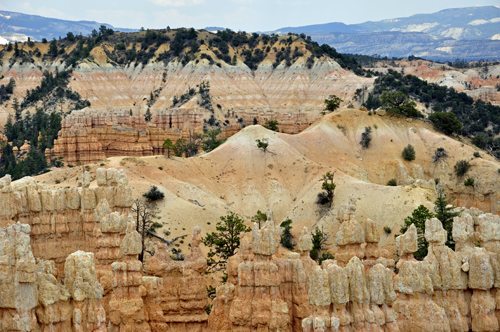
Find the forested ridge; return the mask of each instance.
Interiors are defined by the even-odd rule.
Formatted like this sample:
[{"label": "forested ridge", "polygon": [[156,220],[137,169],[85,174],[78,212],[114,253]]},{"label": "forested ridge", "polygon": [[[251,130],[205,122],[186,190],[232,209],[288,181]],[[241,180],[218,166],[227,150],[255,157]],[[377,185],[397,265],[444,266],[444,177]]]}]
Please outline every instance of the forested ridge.
[{"label": "forested ridge", "polygon": [[[500,107],[479,99],[475,100],[463,92],[457,92],[455,89],[424,81],[413,75],[403,75],[396,71],[390,69],[386,75],[381,75],[375,80],[373,89],[362,104],[369,110],[374,110],[382,106],[381,97],[384,91],[398,91],[423,104],[431,113],[429,119],[433,122],[437,129],[447,134],[458,134],[472,138],[472,142],[481,148],[486,150],[496,157],[500,158],[500,138],[495,138],[500,132]],[[358,90],[357,95],[360,99],[362,91]]]}]

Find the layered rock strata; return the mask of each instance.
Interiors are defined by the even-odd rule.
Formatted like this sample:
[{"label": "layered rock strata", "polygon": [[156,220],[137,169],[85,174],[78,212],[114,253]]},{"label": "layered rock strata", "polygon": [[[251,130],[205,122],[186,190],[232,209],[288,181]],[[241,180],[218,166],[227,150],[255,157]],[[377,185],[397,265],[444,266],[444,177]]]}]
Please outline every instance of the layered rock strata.
[{"label": "layered rock strata", "polygon": [[86,171],[82,176],[82,187],[76,188],[67,187],[54,190],[36,182],[32,177],[26,177],[12,184],[9,174],[0,180],[0,227],[4,227],[18,222],[29,225],[31,229],[30,243],[35,257],[47,260],[54,260],[58,269],[62,271],[67,256],[82,248],[93,253],[97,252],[94,228],[99,225],[100,221],[96,208],[101,200],[105,199],[111,211],[128,214],[132,203],[132,197],[127,177],[123,170],[109,169],[96,169],[97,188],[89,188],[90,176]]},{"label": "layered rock strata", "polygon": [[[133,156],[138,157],[165,154],[162,144],[168,138],[174,142],[180,138],[189,139],[189,130],[201,132],[203,128],[203,123],[208,121],[212,114],[199,109],[189,109],[157,110],[152,117],[151,122],[146,122],[143,115],[125,110],[108,109],[102,110],[88,108],[78,111],[74,111],[62,120],[62,127],[52,149],[47,149],[45,153],[48,160],[58,157],[63,157],[66,164],[75,165],[79,162],[86,164],[92,163],[112,156]],[[307,128],[314,119],[309,119],[306,113],[275,113],[270,110],[264,112],[254,111],[244,111],[235,116],[235,111],[228,111],[225,116],[227,123],[224,124],[222,137],[230,137],[242,129],[244,124],[264,124],[269,120],[278,120],[280,132],[297,133]]]},{"label": "layered rock strata", "polygon": [[321,266],[315,266],[311,278],[308,295],[311,308],[311,315],[302,321],[303,331],[309,332],[336,331],[398,331],[397,317],[391,305],[397,299],[393,281],[393,272],[394,260],[387,258],[390,254],[385,250],[378,247],[379,233],[377,226],[372,220],[368,219],[363,226],[355,219],[356,199],[352,194],[347,205],[341,205],[336,216],[341,223],[335,237],[338,250],[335,256],[336,260],[329,260],[323,261]]},{"label": "layered rock strata", "polygon": [[379,234],[379,230],[376,224],[373,220],[369,219],[365,222],[363,226],[357,221],[355,215],[357,198],[350,194],[348,205],[340,205],[337,214],[337,219],[340,224],[339,228],[335,236],[335,241],[338,249],[335,255],[337,261],[340,266],[346,266],[354,256],[364,260],[364,264],[372,266],[375,265],[375,261],[380,258],[384,260],[386,266],[394,267],[394,261],[390,258],[390,253],[385,249],[378,247],[378,242],[380,238]]},{"label": "layered rock strata", "polygon": [[205,310],[208,305],[208,295],[206,286],[206,282],[203,276],[207,268],[207,262],[199,246],[201,242],[201,231],[200,227],[195,227],[191,242],[191,253],[182,261],[174,261],[168,252],[165,244],[159,244],[156,254],[149,261],[147,267],[147,274],[158,277],[161,281],[158,288],[161,300],[158,304],[164,316],[164,321],[169,327],[169,331],[207,331],[208,316]]},{"label": "layered rock strata", "polygon": [[[310,308],[307,299],[307,287],[309,280],[307,267],[316,264],[309,258],[308,251],[303,254],[278,251],[281,231],[280,226],[275,226],[272,215],[268,212],[268,219],[263,227],[259,229],[258,224],[254,224],[253,232],[242,235],[239,253],[229,259],[227,268],[228,276],[228,282],[218,287],[209,319],[209,330],[214,331],[301,331],[301,320],[309,314]],[[299,242],[304,251],[312,248],[310,233],[308,239],[301,238]]]},{"label": "layered rock strata", "polygon": [[[348,261],[347,265],[336,261],[324,261],[321,267],[317,266],[309,284],[309,302],[312,308],[310,316],[303,320],[304,331],[399,331],[403,332],[424,331],[471,331],[478,332],[499,330],[497,289],[500,276],[498,253],[500,237],[500,217],[492,214],[484,214],[475,208],[462,211],[460,216],[454,218],[452,234],[455,244],[455,251],[446,245],[447,234],[439,220],[435,218],[426,220],[425,237],[429,245],[428,254],[423,261],[417,261],[412,254],[418,250],[416,228],[412,224],[406,233],[397,238],[396,246],[400,257],[396,267],[397,275],[390,267],[391,260],[380,257],[372,264],[375,257],[361,260],[358,256],[364,257],[377,256],[369,254],[372,250],[361,251],[356,247],[348,247],[349,243],[358,243],[362,240],[359,234],[364,229],[351,220],[351,227],[357,231],[349,233],[341,226],[336,235],[340,250],[338,255],[344,263],[347,255]],[[375,230],[374,223],[368,220],[365,226],[365,242],[360,246],[366,248],[375,240],[368,230]],[[338,217],[346,219],[345,215],[353,214],[352,196],[348,207],[340,206]],[[350,241],[343,236],[352,237]],[[353,255],[354,250],[359,254]]]},{"label": "layered rock strata", "polygon": [[[27,224],[16,223],[0,230],[0,330],[9,332],[20,331],[74,332],[167,331],[166,321],[160,306],[161,301],[160,290],[163,285],[161,277],[144,276],[142,264],[137,258],[142,249],[141,238],[130,215],[112,211],[106,198],[102,198],[96,208],[92,210],[92,220],[96,220],[92,234],[96,241],[97,254],[79,250],[67,256],[61,269],[57,269],[55,261],[35,258],[30,241],[31,227]],[[99,169],[97,178],[100,185],[106,186],[121,181],[114,170]],[[88,189],[88,172],[83,179],[83,189]]]}]

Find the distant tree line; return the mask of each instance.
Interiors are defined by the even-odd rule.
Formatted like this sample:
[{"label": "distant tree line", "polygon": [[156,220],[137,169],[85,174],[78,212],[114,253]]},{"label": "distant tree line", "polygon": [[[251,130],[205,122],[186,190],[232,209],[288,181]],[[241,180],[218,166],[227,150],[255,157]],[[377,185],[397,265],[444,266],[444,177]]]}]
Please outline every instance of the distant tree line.
[{"label": "distant tree line", "polygon": [[500,139],[494,137],[500,133],[500,107],[481,100],[475,101],[464,92],[458,92],[451,88],[424,81],[413,75],[404,75],[390,69],[386,75],[382,75],[375,80],[374,88],[363,104],[370,110],[376,109],[382,106],[384,93],[396,92],[423,103],[426,108],[433,112],[429,117],[437,129],[449,135],[454,134],[459,134],[470,137],[477,146],[488,151],[498,158],[500,157]]},{"label": "distant tree line", "polygon": [[[16,118],[14,121],[10,116],[4,129],[4,133],[10,143],[4,142],[0,142],[1,153],[0,160],[0,177],[10,174],[14,180],[25,176],[41,174],[49,166],[46,159],[45,153],[45,149],[52,148],[55,140],[61,127],[62,117],[61,113],[52,112],[48,113],[38,107],[35,114],[31,115],[28,111],[23,118],[20,113],[16,113]],[[30,149],[25,156],[16,156],[13,150],[14,146],[20,148],[24,143],[25,139],[30,145]],[[62,166],[62,161],[59,159],[52,159],[51,164],[57,166]]]}]

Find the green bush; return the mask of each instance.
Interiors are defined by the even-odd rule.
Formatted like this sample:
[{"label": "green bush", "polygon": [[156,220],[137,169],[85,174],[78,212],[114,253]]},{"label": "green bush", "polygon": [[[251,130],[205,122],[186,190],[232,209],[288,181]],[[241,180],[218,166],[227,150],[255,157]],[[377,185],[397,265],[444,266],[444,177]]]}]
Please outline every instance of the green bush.
[{"label": "green bush", "polygon": [[454,171],[457,177],[461,177],[465,175],[469,170],[471,166],[470,165],[469,161],[465,160],[459,160],[454,166]]},{"label": "green bush", "polygon": [[397,181],[394,177],[393,179],[390,179],[387,183],[386,185],[389,186],[397,186]]},{"label": "green bush", "polygon": [[150,190],[142,195],[150,202],[159,200],[164,198],[164,193],[160,191],[159,190],[156,186],[151,186]]},{"label": "green bush", "polygon": [[462,128],[462,124],[457,118],[455,114],[451,112],[435,112],[429,116],[429,119],[433,124],[436,129],[442,132],[447,135],[450,135],[459,132]]},{"label": "green bush", "polygon": [[392,231],[390,227],[386,226],[383,228],[385,233],[387,234],[391,234]]},{"label": "green bush", "polygon": [[437,162],[442,159],[440,158],[444,158],[448,157],[447,153],[445,149],[440,147],[441,148],[436,149],[433,158],[433,163],[437,163]]},{"label": "green bush", "polygon": [[474,183],[475,183],[474,179],[471,177],[470,177],[464,181],[464,185],[467,186],[474,187]]},{"label": "green bush", "polygon": [[371,134],[371,127],[365,127],[365,131],[362,134],[360,143],[363,149],[368,148],[370,145],[372,139]]},{"label": "green bush", "polygon": [[475,158],[482,158],[479,152],[474,152],[473,155]]},{"label": "green bush", "polygon": [[321,265],[323,261],[328,260],[334,260],[335,258],[333,254],[326,252],[328,253],[322,253],[321,257],[319,259],[319,264]]},{"label": "green bush", "polygon": [[415,151],[412,145],[408,144],[408,146],[404,148],[402,152],[402,156],[405,160],[410,161],[415,160]]}]

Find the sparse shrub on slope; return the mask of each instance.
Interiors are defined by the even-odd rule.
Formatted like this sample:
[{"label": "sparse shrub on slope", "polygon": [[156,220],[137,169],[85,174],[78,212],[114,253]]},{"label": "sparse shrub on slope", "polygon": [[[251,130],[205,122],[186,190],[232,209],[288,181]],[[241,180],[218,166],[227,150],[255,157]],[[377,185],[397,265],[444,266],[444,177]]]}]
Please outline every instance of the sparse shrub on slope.
[{"label": "sparse shrub on slope", "polygon": [[143,196],[144,197],[150,202],[152,202],[163,199],[164,197],[164,193],[159,190],[156,186],[151,186],[151,187],[148,192],[144,193]]},{"label": "sparse shrub on slope", "polygon": [[439,161],[443,158],[447,158],[449,156],[444,148],[439,148],[435,150],[433,158],[433,163],[437,163]]},{"label": "sparse shrub on slope", "polygon": [[454,166],[454,171],[457,177],[459,177],[459,178],[465,175],[469,170],[471,166],[470,165],[469,161],[465,160],[459,160]]},{"label": "sparse shrub on slope", "polygon": [[415,160],[415,157],[416,155],[414,147],[412,145],[408,144],[403,150],[402,152],[402,156],[404,160],[411,161]]},{"label": "sparse shrub on slope", "polygon": [[362,134],[360,143],[363,149],[365,149],[369,147],[372,139],[371,135],[371,131],[372,131],[371,127],[365,127],[365,131]]}]

